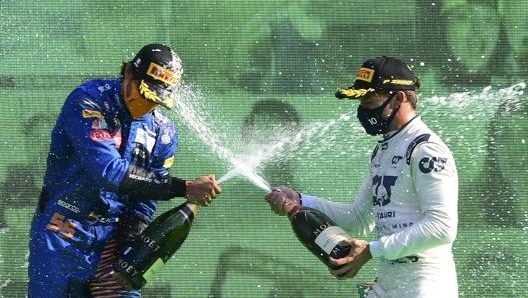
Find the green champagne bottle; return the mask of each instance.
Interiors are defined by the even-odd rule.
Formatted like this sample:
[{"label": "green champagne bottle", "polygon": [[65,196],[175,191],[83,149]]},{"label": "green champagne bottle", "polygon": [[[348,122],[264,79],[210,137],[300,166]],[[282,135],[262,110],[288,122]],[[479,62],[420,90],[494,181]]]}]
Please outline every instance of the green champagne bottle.
[{"label": "green champagne bottle", "polygon": [[296,204],[288,207],[292,208],[288,212],[288,216],[293,230],[299,241],[314,255],[330,268],[335,269],[340,268],[331,264],[329,261],[330,256],[336,259],[347,256],[352,246],[346,245],[341,245],[340,242],[346,239],[352,239],[349,235],[322,212],[315,209]]},{"label": "green champagne bottle", "polygon": [[125,289],[134,289],[138,290],[144,286],[155,274],[161,270],[170,258],[181,246],[188,236],[193,221],[199,210],[199,206],[191,203],[184,203],[158,216],[140,235],[137,239],[122,250],[122,253],[114,265],[115,273],[117,279]]}]

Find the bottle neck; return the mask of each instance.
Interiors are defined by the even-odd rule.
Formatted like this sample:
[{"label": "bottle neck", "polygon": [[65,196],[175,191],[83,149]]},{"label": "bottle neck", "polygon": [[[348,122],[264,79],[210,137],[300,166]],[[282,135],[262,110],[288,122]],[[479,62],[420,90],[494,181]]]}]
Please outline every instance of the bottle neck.
[{"label": "bottle neck", "polygon": [[187,202],[183,204],[183,208],[181,208],[181,212],[182,211],[188,216],[190,221],[192,222],[194,219],[199,213],[201,206],[198,205],[193,203]]},{"label": "bottle neck", "polygon": [[284,207],[285,210],[288,216],[289,217],[293,215],[298,212],[298,211],[302,209],[302,205],[291,202],[288,202]]}]

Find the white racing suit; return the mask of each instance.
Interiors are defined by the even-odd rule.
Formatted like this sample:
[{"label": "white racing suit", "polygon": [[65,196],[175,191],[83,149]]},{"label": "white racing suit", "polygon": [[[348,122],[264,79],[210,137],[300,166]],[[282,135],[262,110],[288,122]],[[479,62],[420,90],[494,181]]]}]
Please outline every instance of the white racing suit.
[{"label": "white racing suit", "polygon": [[333,202],[313,196],[301,194],[302,204],[322,211],[342,227],[355,235],[364,234],[375,227],[378,239],[369,243],[371,254],[379,260],[376,282],[368,293],[366,297],[429,298],[437,297],[448,298],[458,298],[458,289],[456,273],[452,252],[452,244],[456,236],[458,219],[457,212],[458,190],[458,177],[454,159],[448,147],[417,116],[398,131],[380,141],[373,152],[368,175],[354,203]]}]

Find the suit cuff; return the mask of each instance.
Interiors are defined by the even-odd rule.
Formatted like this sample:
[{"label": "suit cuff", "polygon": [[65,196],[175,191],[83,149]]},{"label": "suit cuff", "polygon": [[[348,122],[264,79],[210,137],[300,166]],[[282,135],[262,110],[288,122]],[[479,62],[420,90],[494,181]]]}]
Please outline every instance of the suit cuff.
[{"label": "suit cuff", "polygon": [[299,193],[300,197],[301,205],[306,207],[315,208],[317,204],[317,200],[320,199],[316,196],[308,195],[307,194]]},{"label": "suit cuff", "polygon": [[371,241],[369,244],[370,254],[371,252],[372,257],[380,257],[383,255],[382,248],[382,243],[379,241]]}]

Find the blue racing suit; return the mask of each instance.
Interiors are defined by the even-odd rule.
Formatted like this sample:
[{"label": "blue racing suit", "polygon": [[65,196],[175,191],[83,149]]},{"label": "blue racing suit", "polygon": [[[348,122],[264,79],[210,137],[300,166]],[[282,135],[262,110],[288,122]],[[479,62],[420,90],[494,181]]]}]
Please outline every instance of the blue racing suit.
[{"label": "blue racing suit", "polygon": [[171,177],[168,173],[178,146],[178,134],[172,122],[157,109],[136,120],[132,118],[121,96],[122,78],[111,80],[96,79],[87,82],[75,89],[67,98],[58,117],[53,131],[42,193],[33,219],[30,233],[29,284],[29,298],[90,297],[86,292],[88,280],[93,279],[104,245],[116,235],[119,220],[139,218],[147,223],[151,221],[157,205],[155,200],[167,200],[175,196],[184,196],[186,181]]}]

